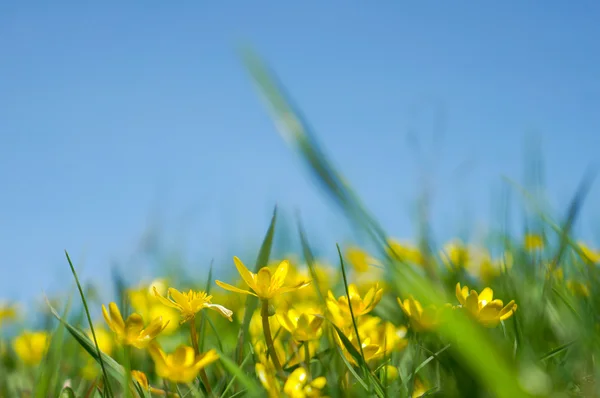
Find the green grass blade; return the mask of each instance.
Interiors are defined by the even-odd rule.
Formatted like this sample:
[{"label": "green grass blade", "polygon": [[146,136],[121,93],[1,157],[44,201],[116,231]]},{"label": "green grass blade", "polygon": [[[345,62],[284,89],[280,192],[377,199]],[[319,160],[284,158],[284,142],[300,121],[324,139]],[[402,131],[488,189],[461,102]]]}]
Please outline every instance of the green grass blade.
[{"label": "green grass blade", "polygon": [[[229,391],[235,381],[237,377],[235,374],[230,380],[226,386],[222,394],[221,395],[222,398],[225,398],[226,393]],[[252,357],[252,353],[248,353],[242,362],[239,369],[243,369],[246,364],[251,357]]]},{"label": "green grass blade", "polygon": [[576,342],[577,342],[577,338],[573,340],[568,342],[557,347],[546,354],[539,359],[540,361],[544,361],[559,354],[567,349]]},{"label": "green grass blade", "polygon": [[93,324],[87,303],[85,296],[82,289],[76,272],[72,262],[69,255],[65,249],[65,254],[74,277],[80,294],[87,318],[93,338],[98,360],[101,366],[102,371],[105,382],[106,389],[108,393],[111,397],[113,396],[112,391],[107,373],[105,368],[104,361],[97,343],[96,335],[94,329]]},{"label": "green grass blade", "polygon": [[264,391],[257,382],[256,380],[249,376],[243,371],[241,367],[237,365],[234,361],[229,358],[225,356],[223,352],[219,352],[221,362],[227,371],[234,377],[243,385],[247,392],[248,396],[255,397],[260,397],[264,395]]},{"label": "green grass blade", "polygon": [[[245,64],[266,101],[283,136],[303,157],[310,167],[312,172],[317,175],[327,194],[334,198],[336,202],[355,224],[363,228],[378,246],[379,251],[385,255],[388,236],[344,180],[333,168],[309,137],[308,126],[291,106],[274,78],[257,55],[250,50],[246,50],[243,55]],[[490,391],[494,391],[498,396],[508,398],[528,396],[519,384],[515,369],[478,325],[473,324],[468,318],[458,317],[457,321],[451,322],[440,330],[443,336],[448,339],[469,369],[484,385]],[[403,286],[398,290],[411,293],[425,304],[433,303],[441,306],[445,302],[444,297],[436,293],[438,289],[430,282],[406,267],[399,267],[397,263],[390,263],[391,269],[396,271],[394,283]]]},{"label": "green grass blade", "polygon": [[348,301],[348,305],[352,321],[353,326],[356,336],[357,340],[357,344],[359,348],[361,360],[361,366],[363,366],[363,371],[368,372],[365,360],[361,340],[355,318],[353,309],[351,303],[352,303],[349,291],[345,267],[342,254],[338,243],[336,245],[340,263],[346,296]]},{"label": "green grass blade", "polygon": [[312,282],[313,287],[316,289],[318,296],[322,304],[326,305],[326,300],[322,293],[319,280],[315,268],[315,264],[314,257],[304,230],[299,219],[298,222],[298,231],[302,248],[304,258],[311,274]]}]

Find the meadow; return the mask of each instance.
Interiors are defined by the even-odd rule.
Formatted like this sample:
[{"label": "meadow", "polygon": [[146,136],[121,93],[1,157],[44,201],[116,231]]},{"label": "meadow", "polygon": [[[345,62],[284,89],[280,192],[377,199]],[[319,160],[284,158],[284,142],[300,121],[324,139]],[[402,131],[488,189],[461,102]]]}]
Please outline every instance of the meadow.
[{"label": "meadow", "polygon": [[[536,223],[520,237],[503,232],[488,239],[485,245],[453,240],[436,246],[429,233],[426,200],[420,209],[421,229],[412,241],[400,241],[388,235],[318,145],[314,132],[283,90],[273,74],[253,51],[244,50],[241,55],[283,138],[302,159],[326,195],[366,239],[359,244],[337,247],[338,257],[334,262],[315,257],[311,240],[298,219],[296,240],[299,250],[277,259],[271,255],[279,218],[275,209],[261,244],[252,257],[236,257],[218,267],[230,269],[227,279],[215,280],[212,266],[203,281],[191,281],[165,270],[165,276],[128,287],[116,279],[115,295],[110,302],[99,302],[89,286],[80,284],[76,266],[66,253],[65,266],[70,266],[77,286],[66,302],[47,301],[46,327],[6,337],[1,330],[19,316],[17,307],[10,303],[0,304],[0,397],[335,397],[358,396],[397,397],[443,396],[448,397],[544,397],[599,396],[597,357],[600,352],[599,323],[600,251],[573,236],[572,228],[593,178],[585,175],[563,219],[558,220],[543,212],[533,196],[513,182]],[[101,308],[103,317],[92,317]]]}]

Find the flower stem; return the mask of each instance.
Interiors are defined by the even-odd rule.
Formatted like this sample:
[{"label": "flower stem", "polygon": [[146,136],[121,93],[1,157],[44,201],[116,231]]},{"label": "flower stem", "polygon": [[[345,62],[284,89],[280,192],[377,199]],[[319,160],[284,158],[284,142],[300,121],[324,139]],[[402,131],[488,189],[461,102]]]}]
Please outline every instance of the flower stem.
[{"label": "flower stem", "polygon": [[[190,321],[190,332],[192,343],[194,350],[196,356],[200,355],[198,343],[198,335],[196,325],[196,320],[194,316]],[[201,368],[199,374],[201,379],[206,389],[206,391],[209,396],[213,396],[212,391],[207,375],[204,368]]]},{"label": "flower stem", "polygon": [[312,380],[312,377],[310,367],[310,358],[309,341],[305,341],[304,344],[304,356],[305,356],[304,360],[309,380]]},{"label": "flower stem", "polygon": [[273,339],[271,333],[269,321],[269,303],[266,298],[262,303],[261,313],[263,330],[265,339],[267,346],[267,352],[270,356],[273,363],[280,377],[285,380],[286,378],[282,368],[281,364],[274,348],[274,344]]}]

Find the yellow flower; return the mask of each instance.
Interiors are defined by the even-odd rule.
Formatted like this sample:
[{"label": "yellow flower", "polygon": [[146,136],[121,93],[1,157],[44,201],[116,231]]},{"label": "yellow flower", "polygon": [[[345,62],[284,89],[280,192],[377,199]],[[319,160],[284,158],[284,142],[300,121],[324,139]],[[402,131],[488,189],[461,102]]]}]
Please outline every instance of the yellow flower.
[{"label": "yellow flower", "polygon": [[169,323],[160,335],[168,335],[173,333],[179,327],[180,317],[178,311],[163,305],[153,293],[153,287],[156,287],[160,294],[167,294],[167,288],[165,282],[158,278],[149,285],[144,285],[136,289],[129,290],[128,295],[132,308],[145,319],[154,319],[161,316],[163,320]]},{"label": "yellow flower", "polygon": [[336,299],[331,291],[328,292],[328,296],[326,301],[327,307],[337,325],[341,327],[346,326],[352,323],[352,319],[348,303],[348,297],[349,295],[352,311],[355,317],[359,317],[368,313],[374,309],[376,305],[380,302],[383,295],[383,289],[379,288],[378,282],[370,288],[362,299],[355,284],[348,285],[348,295],[344,295]]},{"label": "yellow flower", "polygon": [[388,241],[389,246],[386,250],[390,256],[395,257],[412,264],[421,265],[423,264],[423,257],[420,250],[415,246],[409,243],[402,242],[392,239]]},{"label": "yellow flower", "polygon": [[195,355],[193,347],[182,345],[178,346],[173,354],[167,354],[154,342],[149,347],[149,352],[155,364],[156,372],[158,376],[176,383],[190,383],[196,378],[201,369],[218,360],[219,356],[215,350],[211,350],[203,354]]},{"label": "yellow flower", "polygon": [[143,319],[139,314],[135,313],[130,315],[125,322],[116,304],[111,301],[108,312],[104,305],[102,305],[102,310],[104,318],[111,330],[116,334],[117,340],[120,344],[133,346],[139,349],[145,348],[166,326],[162,321],[162,317],[154,318],[145,329]]},{"label": "yellow flower", "polygon": [[305,367],[299,367],[291,373],[284,385],[284,393],[291,398],[306,398],[321,397],[322,395],[321,391],[326,385],[326,377],[318,377],[311,381],[308,376]]},{"label": "yellow flower", "polygon": [[384,352],[395,351],[400,351],[408,345],[408,340],[406,339],[407,329],[405,326],[397,326],[390,322],[384,322],[381,318],[373,316],[369,316],[360,319],[357,325],[361,336],[369,337],[372,343],[380,345]]},{"label": "yellow flower", "polygon": [[13,347],[17,355],[25,364],[33,366],[40,363],[47,350],[49,345],[50,335],[44,331],[33,332],[29,331],[25,331],[13,340]]},{"label": "yellow flower", "polygon": [[581,250],[584,256],[584,260],[585,260],[590,263],[595,264],[600,263],[600,251],[589,248],[586,244],[582,242],[578,242],[579,249]]},{"label": "yellow flower", "polygon": [[[368,362],[382,357],[385,353],[384,348],[379,344],[372,341],[370,337],[364,337],[359,329],[361,336],[360,342],[362,347],[362,354],[364,354],[364,359]],[[337,333],[335,333],[335,338],[344,355],[348,361],[357,366],[357,362],[347,350],[343,342]],[[361,350],[359,346],[355,331],[349,327],[346,334],[344,333],[350,342],[359,353]]]},{"label": "yellow flower", "polygon": [[450,308],[449,304],[439,308],[432,304],[424,308],[422,306],[420,302],[416,300],[411,295],[403,301],[399,298],[397,300],[402,310],[409,319],[412,328],[417,332],[431,330],[437,327],[442,319],[444,312]]},{"label": "yellow flower", "polygon": [[479,294],[474,290],[469,291],[468,286],[461,287],[459,282],[456,286],[456,296],[462,307],[466,309],[478,322],[487,327],[492,327],[497,326],[500,321],[507,319],[516,311],[517,306],[513,299],[504,307],[503,301],[498,299],[493,299],[493,291],[488,287],[484,288]]},{"label": "yellow flower", "polygon": [[356,246],[352,246],[346,249],[345,256],[350,264],[356,272],[362,273],[368,271],[370,264],[376,263],[376,261],[370,257],[368,253],[362,249]]},{"label": "yellow flower", "polygon": [[146,374],[141,371],[135,370],[131,370],[131,375],[134,381],[138,382],[144,391],[148,391],[150,388],[148,380]]},{"label": "yellow flower", "polygon": [[163,297],[154,287],[154,294],[164,305],[179,310],[183,318],[181,322],[182,323],[194,318],[196,313],[205,308],[215,310],[230,321],[232,321],[232,311],[220,305],[211,303],[212,298],[213,297],[202,291],[195,292],[190,289],[188,293],[182,292],[169,287],[167,297]]},{"label": "yellow flower", "polygon": [[460,240],[455,240],[445,245],[440,255],[443,263],[449,268],[453,268],[457,269],[463,267],[468,268],[470,264],[470,255],[469,250]]},{"label": "yellow flower", "polygon": [[281,396],[279,383],[275,376],[275,371],[272,367],[266,366],[262,362],[257,362],[255,366],[255,371],[261,383],[266,390],[270,398],[277,398]]},{"label": "yellow flower", "polygon": [[304,281],[291,286],[284,286],[289,264],[285,260],[280,263],[273,274],[268,267],[262,267],[256,275],[246,268],[239,258],[234,257],[234,262],[238,271],[245,282],[252,291],[244,290],[220,281],[215,281],[217,285],[224,289],[238,293],[253,295],[263,300],[268,300],[278,295],[296,290],[304,287],[310,284],[310,281]]},{"label": "yellow flower", "polygon": [[544,241],[542,236],[538,234],[526,234],[523,240],[524,249],[531,252],[532,251],[540,250],[544,248]]},{"label": "yellow flower", "polygon": [[292,337],[297,341],[302,342],[319,338],[321,333],[321,326],[324,320],[319,310],[309,310],[304,312],[300,312],[293,308],[289,309],[276,314],[278,320],[282,327],[292,334]]},{"label": "yellow flower", "polygon": [[1,327],[4,321],[8,321],[13,320],[16,318],[17,314],[16,307],[7,303],[0,302],[0,327]]}]

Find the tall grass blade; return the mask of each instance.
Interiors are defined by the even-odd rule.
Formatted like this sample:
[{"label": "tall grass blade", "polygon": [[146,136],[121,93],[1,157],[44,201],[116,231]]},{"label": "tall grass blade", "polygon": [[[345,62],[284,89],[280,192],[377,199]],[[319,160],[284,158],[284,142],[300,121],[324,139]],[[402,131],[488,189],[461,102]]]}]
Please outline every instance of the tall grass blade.
[{"label": "tall grass blade", "polygon": [[[245,64],[261,94],[265,98],[282,135],[294,149],[299,151],[321,183],[326,192],[345,212],[354,223],[363,228],[378,246],[381,253],[385,254],[388,243],[388,236],[380,225],[370,214],[339,173],[336,172],[322,153],[313,142],[306,123],[293,108],[273,75],[258,56],[251,49],[245,49],[242,55]],[[500,397],[510,398],[528,396],[519,384],[514,369],[494,344],[480,329],[479,325],[475,325],[467,318],[460,317],[440,330],[443,336],[449,340],[460,355],[461,359],[485,386],[489,391],[493,391]],[[391,268],[396,270],[394,282],[402,286],[399,291],[412,292],[419,299],[427,303],[441,305],[445,302],[440,294],[434,294],[437,290],[429,281],[397,263],[390,262]]]},{"label": "tall grass blade", "polygon": [[[113,396],[112,390],[111,388],[109,379],[105,367],[103,357],[98,345],[91,317],[85,296],[82,289],[76,272],[72,262],[69,255],[65,249],[65,254],[67,259],[79,291],[90,328],[93,338],[98,360],[101,366],[102,371],[105,383],[105,387],[109,396]],[[70,325],[65,324],[68,329]]]}]

